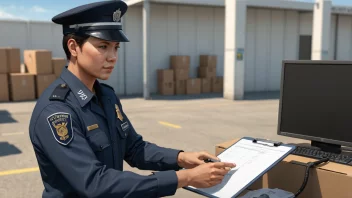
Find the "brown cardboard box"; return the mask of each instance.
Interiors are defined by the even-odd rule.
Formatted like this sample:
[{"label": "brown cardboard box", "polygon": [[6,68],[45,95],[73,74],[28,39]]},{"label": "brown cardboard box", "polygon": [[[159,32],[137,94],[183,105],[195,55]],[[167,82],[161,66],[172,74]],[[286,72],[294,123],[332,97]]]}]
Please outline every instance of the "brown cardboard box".
[{"label": "brown cardboard box", "polygon": [[190,56],[170,56],[170,68],[173,69],[189,69],[190,67]]},{"label": "brown cardboard box", "polygon": [[215,93],[219,93],[223,92],[223,77],[212,77],[211,80],[211,91]]},{"label": "brown cardboard box", "polygon": [[35,83],[34,74],[31,74],[11,73],[9,78],[10,88],[10,100],[13,101],[33,100],[35,99]]},{"label": "brown cardboard box", "polygon": [[199,63],[200,67],[216,67],[217,63],[217,56],[215,55],[200,55],[199,59]]},{"label": "brown cardboard box", "polygon": [[55,74],[42,74],[40,75],[36,75],[35,77],[36,97],[39,98],[40,96],[49,85],[56,80],[57,76],[56,78]]},{"label": "brown cardboard box", "polygon": [[186,86],[187,80],[177,80],[179,81],[175,81],[175,94],[178,95],[185,95],[186,93]]},{"label": "brown cardboard box", "polygon": [[175,89],[175,83],[173,82],[164,82],[160,81],[162,82],[158,82],[158,88],[159,94],[164,95],[174,95]]},{"label": "brown cardboard box", "polygon": [[8,67],[7,54],[6,49],[0,49],[0,74],[4,74],[8,73]]},{"label": "brown cardboard box", "polygon": [[[330,162],[321,165],[316,168],[312,168],[309,175],[308,182],[303,192],[298,196],[301,198],[319,198],[342,197],[352,197],[352,192],[350,189],[352,185],[352,166],[343,165]],[[277,188],[294,193],[296,193],[300,188],[303,182],[305,173],[305,166],[301,164],[311,162],[317,160],[309,158],[293,155],[289,155],[282,161],[253,183],[248,189],[251,190],[255,190],[263,188]],[[235,139],[233,140],[216,145],[215,151],[217,155],[224,150],[239,140]]]},{"label": "brown cardboard box", "polygon": [[7,72],[10,73],[20,73],[21,71],[20,65],[21,65],[20,61],[21,61],[20,53],[20,49],[19,48],[5,47],[4,48],[0,48],[1,49],[6,51],[7,63]]},{"label": "brown cardboard box", "polygon": [[9,100],[9,92],[8,79],[8,75],[6,74],[0,74],[0,84],[2,87],[0,90],[0,102],[8,102]]},{"label": "brown cardboard box", "polygon": [[174,69],[174,78],[176,81],[181,80],[185,80],[189,79],[189,69]]},{"label": "brown cardboard box", "polygon": [[173,82],[174,80],[174,71],[171,69],[158,69],[157,72],[158,82]]},{"label": "brown cardboard box", "polygon": [[200,94],[201,92],[201,79],[199,78],[194,78],[192,79],[188,79],[187,81],[186,90],[186,94]]},{"label": "brown cardboard box", "polygon": [[53,72],[57,78],[58,77],[61,75],[62,70],[67,64],[67,60],[63,58],[52,58],[52,62]]},{"label": "brown cardboard box", "polygon": [[52,57],[52,52],[47,50],[24,50],[24,62],[26,66],[28,73],[35,74],[53,74]]},{"label": "brown cardboard box", "polygon": [[201,81],[201,93],[210,93],[211,91],[211,79],[207,78],[202,78]]},{"label": "brown cardboard box", "polygon": [[214,67],[198,67],[198,77],[201,78],[207,78],[216,77],[216,68]]}]

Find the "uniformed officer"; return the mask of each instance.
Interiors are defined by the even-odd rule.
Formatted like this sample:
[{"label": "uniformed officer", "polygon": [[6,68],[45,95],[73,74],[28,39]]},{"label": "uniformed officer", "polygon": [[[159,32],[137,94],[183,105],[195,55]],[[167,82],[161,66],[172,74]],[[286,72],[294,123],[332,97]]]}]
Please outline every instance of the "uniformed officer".
[{"label": "uniformed officer", "polygon": [[[129,38],[122,32],[121,17],[127,12],[127,5],[122,1],[115,0],[88,4],[69,10],[54,17],[52,21],[63,26],[63,47],[69,61],[59,78],[45,90],[37,102],[30,121],[29,131],[45,189],[42,197],[157,197],[173,195],[177,189],[189,185],[197,187],[210,187],[221,182],[229,167],[235,167],[232,163],[219,162],[213,163],[204,163],[204,159],[218,159],[206,152],[189,152],[161,147],[146,141],[137,133],[124,111],[120,101],[111,87],[96,80],[105,80],[109,78],[117,60],[117,52],[120,42],[127,42]],[[148,176],[143,176],[127,171],[123,171],[123,159],[132,166],[140,169],[158,171]]]}]

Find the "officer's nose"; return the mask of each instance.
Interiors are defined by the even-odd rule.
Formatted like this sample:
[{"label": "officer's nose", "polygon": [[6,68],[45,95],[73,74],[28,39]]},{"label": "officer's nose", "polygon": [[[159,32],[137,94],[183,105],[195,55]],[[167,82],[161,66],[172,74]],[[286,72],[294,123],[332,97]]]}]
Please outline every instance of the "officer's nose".
[{"label": "officer's nose", "polygon": [[107,59],[108,62],[116,62],[117,60],[118,53],[117,52],[115,49],[111,49],[113,50],[109,50],[109,53]]}]

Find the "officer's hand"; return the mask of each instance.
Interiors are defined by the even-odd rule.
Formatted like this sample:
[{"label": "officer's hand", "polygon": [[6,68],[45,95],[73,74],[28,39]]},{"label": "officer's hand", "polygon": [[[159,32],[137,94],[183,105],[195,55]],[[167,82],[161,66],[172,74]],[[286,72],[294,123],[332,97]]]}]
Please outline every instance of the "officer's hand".
[{"label": "officer's hand", "polygon": [[204,160],[207,159],[219,160],[219,158],[204,151],[200,152],[183,152],[179,153],[178,160],[178,165],[183,168],[188,169],[193,168],[197,166],[205,163]]},{"label": "officer's hand", "polygon": [[228,173],[230,169],[236,166],[236,165],[232,163],[220,162],[216,162],[214,163],[208,163],[200,165],[194,168],[189,170],[190,172],[189,185],[194,187],[201,188],[206,188],[214,186],[222,182],[224,176]]}]

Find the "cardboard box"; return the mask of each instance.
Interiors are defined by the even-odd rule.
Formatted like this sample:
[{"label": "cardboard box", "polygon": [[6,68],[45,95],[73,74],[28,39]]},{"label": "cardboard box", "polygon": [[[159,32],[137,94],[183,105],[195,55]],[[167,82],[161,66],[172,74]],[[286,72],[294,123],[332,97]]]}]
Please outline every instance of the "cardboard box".
[{"label": "cardboard box", "polygon": [[158,91],[160,95],[174,95],[175,90],[175,86],[174,84],[176,83],[172,82],[164,82],[160,81],[162,82],[158,82]]},{"label": "cardboard box", "polygon": [[0,48],[1,50],[5,50],[6,51],[7,63],[7,73],[20,73],[21,71],[20,65],[21,65],[20,61],[21,61],[20,53],[20,49],[19,48],[5,47],[4,48]]},{"label": "cardboard box", "polygon": [[181,80],[185,80],[189,79],[189,69],[176,69],[172,70],[174,71],[174,80],[176,81]]},{"label": "cardboard box", "polygon": [[39,98],[47,87],[53,82],[55,81],[57,77],[56,78],[55,74],[42,74],[40,75],[36,75],[35,77],[36,97]]},{"label": "cardboard box", "polygon": [[7,54],[6,49],[0,49],[0,74],[4,74],[8,73],[8,69],[9,71],[8,67]]},{"label": "cardboard box", "polygon": [[173,82],[174,80],[174,71],[170,69],[159,69],[158,68],[157,73],[158,82]]},{"label": "cardboard box", "polygon": [[199,66],[202,67],[216,67],[217,63],[217,56],[215,55],[200,55],[199,60]]},{"label": "cardboard box", "polygon": [[[352,166],[350,166],[329,162],[326,164],[322,164],[316,168],[312,168],[309,175],[308,182],[303,192],[298,196],[301,198],[319,198],[342,197],[352,197],[352,191],[350,191],[352,184]],[[277,188],[294,193],[296,193],[300,188],[303,182],[306,168],[303,164],[317,160],[309,158],[293,155],[289,155],[282,161],[253,183],[247,190],[255,190],[263,188]],[[224,150],[239,140],[235,139],[233,140],[216,145],[215,152],[217,155]]]},{"label": "cardboard box", "polygon": [[170,68],[173,69],[189,69],[190,67],[190,56],[170,56]]},{"label": "cardboard box", "polygon": [[211,80],[211,91],[215,93],[219,93],[223,92],[223,77],[212,77]]},{"label": "cardboard box", "polygon": [[214,67],[198,67],[198,77],[201,78],[207,78],[216,77],[216,68]]},{"label": "cardboard box", "polygon": [[63,58],[52,58],[52,62],[53,72],[57,78],[58,77],[61,75],[62,70],[67,64],[67,60]]},{"label": "cardboard box", "polygon": [[177,80],[179,81],[175,81],[175,94],[178,95],[185,95],[186,93],[186,86],[187,80]]},{"label": "cardboard box", "polygon": [[201,93],[210,93],[211,91],[211,79],[207,78],[202,78],[201,81]]},{"label": "cardboard box", "polygon": [[35,99],[35,83],[34,74],[30,74],[12,73],[9,75],[10,93],[10,100],[13,101],[33,100]]},{"label": "cardboard box", "polygon": [[8,102],[9,100],[9,92],[8,79],[8,75],[6,74],[0,74],[0,84],[2,87],[0,90],[0,102]]},{"label": "cardboard box", "polygon": [[51,51],[45,50],[24,50],[24,62],[26,66],[28,73],[33,74],[53,74],[52,58],[52,54]]},{"label": "cardboard box", "polygon": [[199,78],[194,78],[192,79],[188,79],[187,81],[186,90],[186,94],[200,94],[201,92],[201,79]]}]

